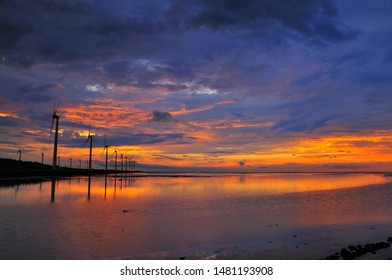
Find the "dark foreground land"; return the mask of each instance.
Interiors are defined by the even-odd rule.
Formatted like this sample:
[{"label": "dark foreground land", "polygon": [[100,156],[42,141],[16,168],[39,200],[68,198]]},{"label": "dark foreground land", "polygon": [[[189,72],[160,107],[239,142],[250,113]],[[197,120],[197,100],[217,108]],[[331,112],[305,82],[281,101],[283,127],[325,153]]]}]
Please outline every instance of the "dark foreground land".
[{"label": "dark foreground land", "polygon": [[6,159],[0,158],[0,185],[6,185],[10,183],[16,183],[20,181],[28,181],[41,180],[44,178],[69,177],[70,176],[84,176],[104,174],[124,173],[124,172],[112,170],[94,169],[90,170],[86,169],[70,168],[62,167],[52,170],[52,166],[36,162],[22,161],[15,160],[11,159]]}]

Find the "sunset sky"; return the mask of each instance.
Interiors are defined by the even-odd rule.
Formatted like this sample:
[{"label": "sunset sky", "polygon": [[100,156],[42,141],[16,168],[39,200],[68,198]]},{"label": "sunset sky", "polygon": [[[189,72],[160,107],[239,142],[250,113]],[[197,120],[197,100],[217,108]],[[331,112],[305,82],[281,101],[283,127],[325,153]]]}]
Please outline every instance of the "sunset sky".
[{"label": "sunset sky", "polygon": [[88,157],[86,138],[89,132],[94,133],[93,167],[103,167],[105,138],[110,148],[110,163],[113,168],[114,151],[135,159],[142,170],[165,170],[204,171],[208,170],[243,171],[392,171],[392,2],[388,0],[251,0],[245,1],[223,0],[157,0],[149,1],[115,0],[109,1],[87,0],[0,0],[0,157],[17,159],[20,146],[23,160],[41,161],[41,153],[45,153],[45,163],[51,163],[54,136],[50,136],[53,109],[56,105],[60,120],[59,154],[65,165],[69,165],[69,159],[86,161]]}]

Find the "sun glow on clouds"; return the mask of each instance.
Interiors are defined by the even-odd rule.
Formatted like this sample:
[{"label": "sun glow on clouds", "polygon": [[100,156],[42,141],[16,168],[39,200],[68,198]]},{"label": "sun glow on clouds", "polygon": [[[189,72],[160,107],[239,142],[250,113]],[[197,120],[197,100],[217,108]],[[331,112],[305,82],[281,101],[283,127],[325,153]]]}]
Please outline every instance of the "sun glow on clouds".
[{"label": "sun glow on clouds", "polygon": [[385,131],[376,131],[369,135],[352,135],[331,137],[327,137],[316,140],[303,140],[294,150],[298,152],[298,155],[305,157],[309,157],[310,161],[314,157],[322,157],[332,159],[338,159],[339,162],[386,162],[390,161],[392,154],[392,150],[390,149],[392,142],[392,133]]},{"label": "sun glow on clouds", "polygon": [[105,128],[127,126],[131,126],[140,122],[146,118],[146,111],[132,107],[132,103],[122,102],[118,102],[108,99],[104,100],[99,100],[95,101],[90,105],[84,105],[64,107],[61,110],[68,121],[74,122],[80,124],[84,124],[87,126],[99,128]]},{"label": "sun glow on clouds", "polygon": [[[101,131],[100,136],[104,135],[106,130],[114,134],[121,134],[116,128],[129,127],[127,134],[132,141],[133,133],[140,131],[146,135],[182,133],[190,139],[182,143],[169,142],[165,145],[147,144],[130,146],[125,144],[118,145],[117,148],[121,153],[131,155],[137,158],[141,164],[164,165],[178,167],[211,167],[252,169],[261,166],[276,166],[290,164],[312,165],[316,162],[320,164],[341,164],[348,163],[353,164],[389,162],[392,155],[388,148],[392,143],[392,135],[387,131],[373,131],[364,135],[358,135],[354,134],[320,137],[316,135],[309,137],[303,134],[299,137],[288,138],[283,141],[277,142],[264,137],[264,133],[268,133],[275,123],[271,121],[261,122],[247,122],[239,120],[189,121],[180,120],[182,116],[205,112],[213,109],[217,106],[227,104],[234,104],[234,101],[226,100],[188,110],[184,104],[180,111],[171,111],[172,116],[178,118],[176,122],[162,123],[154,123],[148,120],[149,110],[138,108],[128,109],[136,103],[130,102],[116,102],[110,99],[95,100],[92,105],[69,108],[65,107],[61,109],[64,118],[68,121],[90,125]],[[237,130],[262,128],[263,133],[250,139],[238,137]],[[89,130],[74,130],[75,138],[88,136]],[[104,154],[98,149],[94,152],[96,160],[104,161]],[[65,151],[66,156],[72,156],[72,148],[68,147]],[[85,149],[83,153],[87,155]]]},{"label": "sun glow on clouds", "polygon": [[137,157],[146,167],[158,165],[194,168],[198,167],[261,171],[281,166],[287,171],[295,165],[299,171],[303,165],[320,171],[327,167],[372,170],[392,164],[391,87],[392,40],[384,34],[390,34],[390,7],[368,0],[359,0],[360,5],[343,8],[341,1],[305,1],[300,6],[289,0],[276,0],[269,4],[270,12],[265,12],[265,1],[254,1],[250,4],[234,6],[228,1],[192,1],[186,4],[170,0],[151,4],[139,2],[136,10],[133,1],[118,0],[121,5],[76,0],[51,2],[51,9],[42,1],[28,1],[24,4],[0,1],[7,13],[0,14],[0,20],[6,32],[0,47],[0,134],[1,157],[14,157],[20,144],[25,159],[37,159],[43,150],[47,155],[53,146],[50,130],[53,105],[57,103],[60,117],[59,154],[63,157],[87,157],[89,151],[84,142],[89,133],[94,133],[94,161],[102,166],[104,137],[111,146],[110,162],[114,160],[114,147],[124,155]]},{"label": "sun glow on clouds", "polygon": [[183,103],[181,110],[177,111],[171,111],[170,113],[174,116],[183,115],[201,112],[213,109],[215,107],[218,105],[228,104],[235,103],[235,101],[230,100],[227,100],[223,101],[217,102],[214,104],[210,104],[202,106],[197,108],[191,109],[187,109],[185,105]]},{"label": "sun glow on clouds", "polygon": [[16,114],[4,112],[0,112],[0,117],[4,117],[5,119],[5,117],[18,118],[18,116]]}]

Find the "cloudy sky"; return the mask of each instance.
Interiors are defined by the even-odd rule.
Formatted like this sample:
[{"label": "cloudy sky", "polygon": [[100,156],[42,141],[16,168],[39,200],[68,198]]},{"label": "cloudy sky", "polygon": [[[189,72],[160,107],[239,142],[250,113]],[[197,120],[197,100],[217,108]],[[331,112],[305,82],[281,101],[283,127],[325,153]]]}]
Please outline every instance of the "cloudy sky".
[{"label": "cloudy sky", "polygon": [[166,169],[203,170],[273,171],[391,171],[392,165],[392,2],[388,0],[214,0],[155,0],[149,1],[115,0],[110,1],[88,0],[0,0],[0,158],[17,158],[18,147],[22,148],[22,160],[40,161],[42,152],[48,164],[51,160],[53,141],[50,132],[54,105],[60,116],[59,154],[63,160],[85,161],[89,157],[85,139],[89,132],[94,133],[94,167],[103,166],[105,138],[112,152],[135,158],[141,168],[148,170]]}]

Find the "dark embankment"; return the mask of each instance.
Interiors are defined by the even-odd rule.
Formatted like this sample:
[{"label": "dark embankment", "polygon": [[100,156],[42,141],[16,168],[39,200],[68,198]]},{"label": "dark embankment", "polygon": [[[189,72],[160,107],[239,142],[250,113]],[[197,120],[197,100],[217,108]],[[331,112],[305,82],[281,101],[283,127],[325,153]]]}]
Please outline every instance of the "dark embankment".
[{"label": "dark embankment", "polygon": [[120,173],[119,171],[109,170],[107,171],[99,169],[95,169],[89,170],[85,169],[69,168],[62,167],[52,171],[52,166],[35,162],[21,161],[10,159],[0,159],[0,185],[7,185],[20,182],[41,180],[44,178],[62,177],[77,176],[83,176],[105,174],[109,174]]}]

